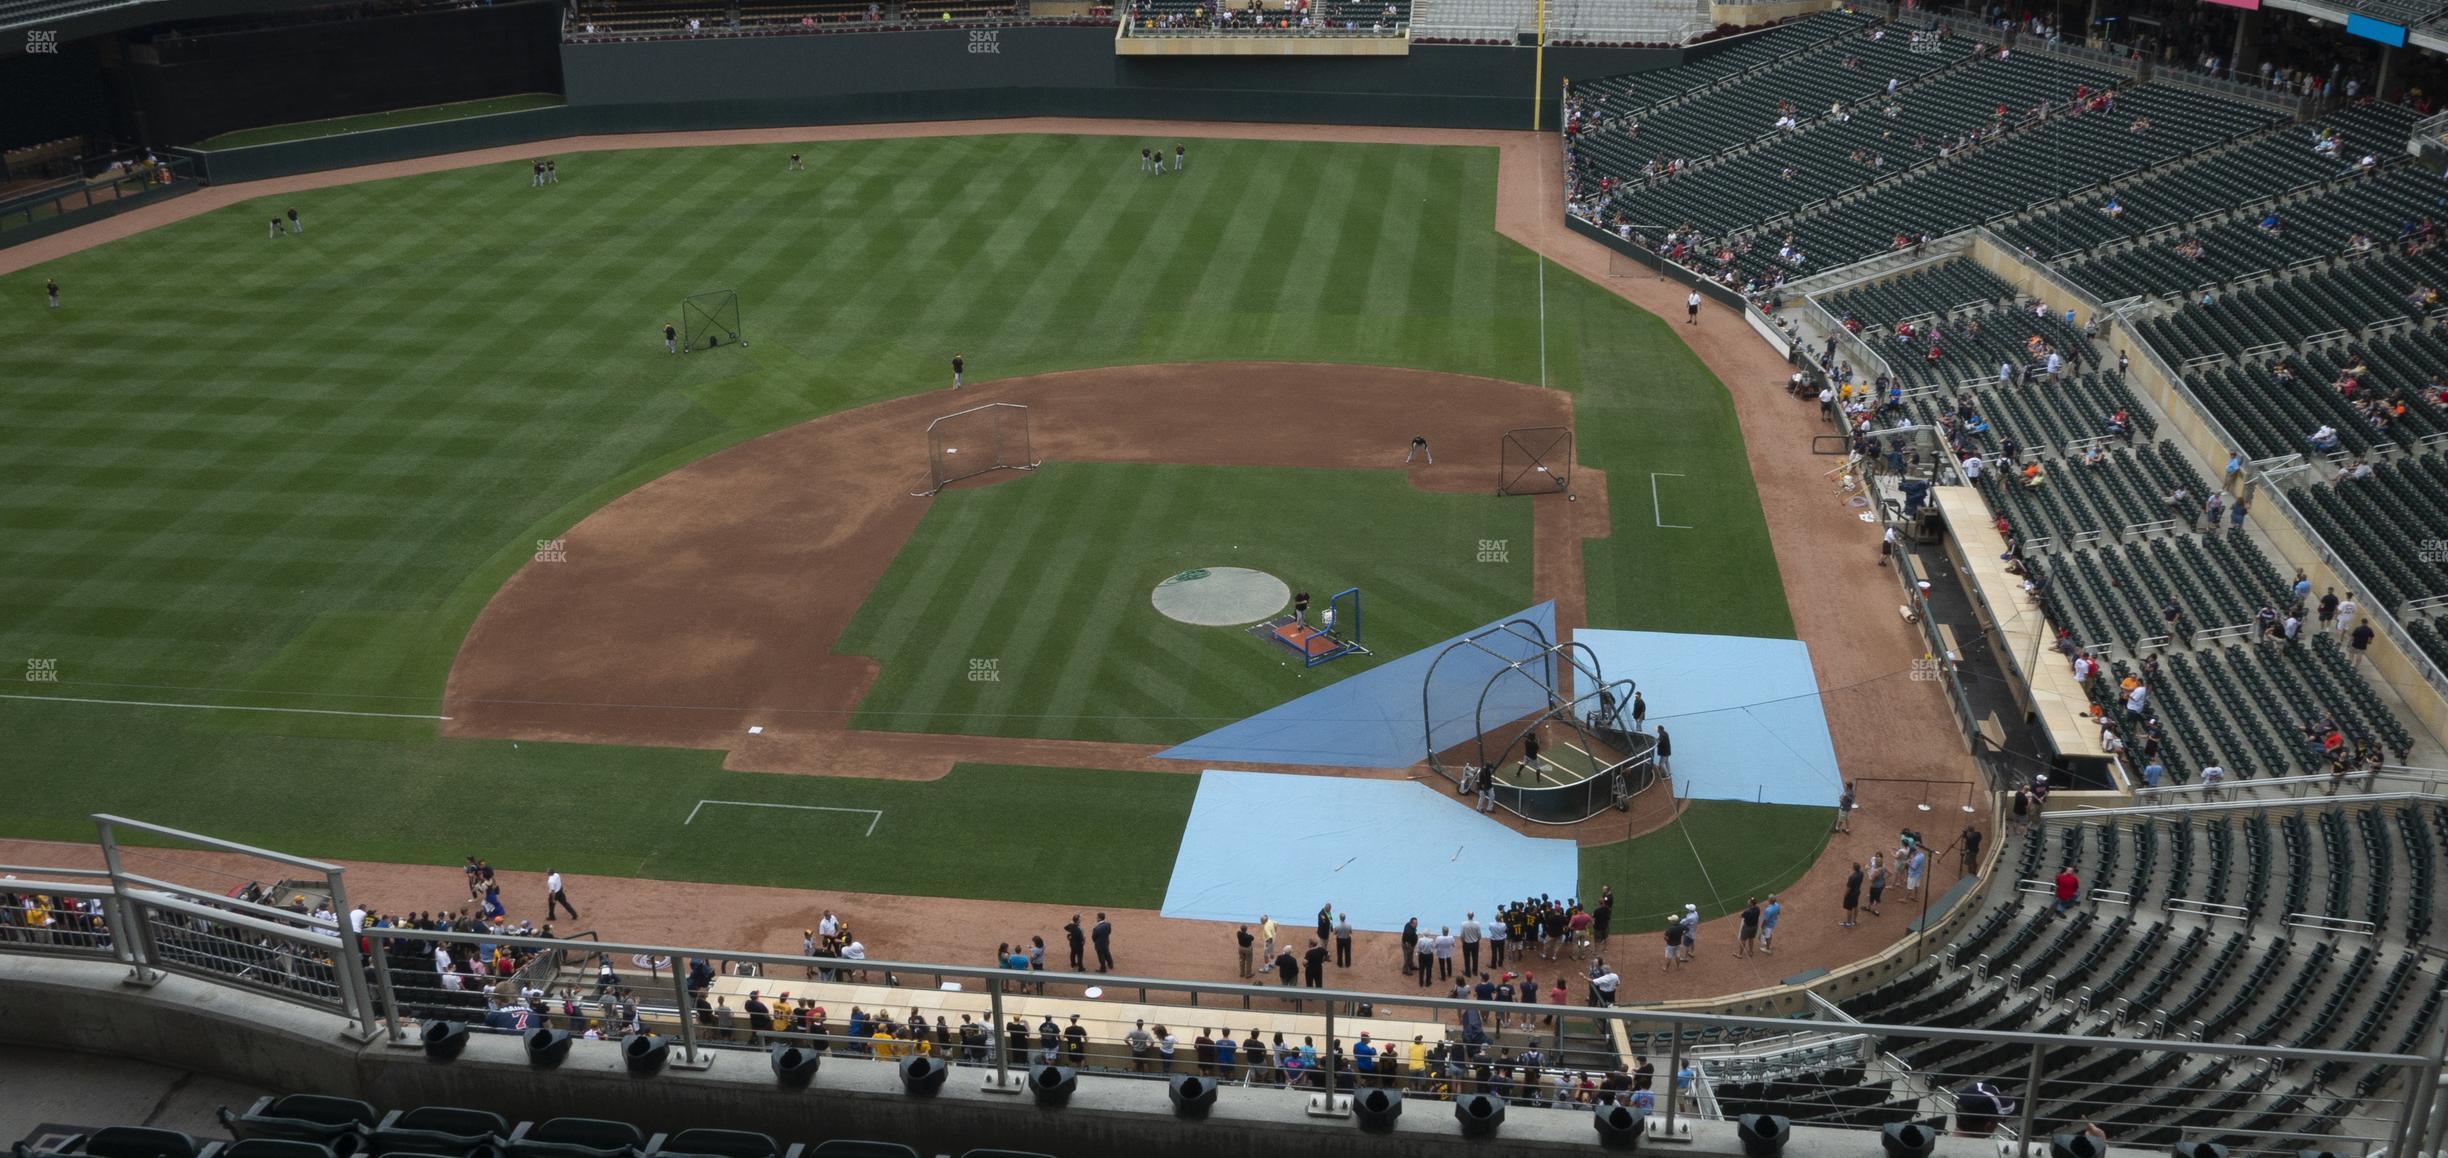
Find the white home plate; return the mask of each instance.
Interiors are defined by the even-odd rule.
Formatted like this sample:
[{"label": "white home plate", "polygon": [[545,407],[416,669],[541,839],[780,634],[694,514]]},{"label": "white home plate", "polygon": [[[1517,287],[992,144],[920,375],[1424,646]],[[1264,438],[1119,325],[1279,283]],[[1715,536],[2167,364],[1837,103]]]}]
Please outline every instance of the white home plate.
[{"label": "white home plate", "polygon": [[1176,621],[1205,626],[1235,626],[1258,622],[1279,613],[1289,603],[1291,592],[1283,581],[1265,572],[1239,567],[1217,567],[1188,570],[1161,581],[1152,592],[1152,603],[1157,611]]}]

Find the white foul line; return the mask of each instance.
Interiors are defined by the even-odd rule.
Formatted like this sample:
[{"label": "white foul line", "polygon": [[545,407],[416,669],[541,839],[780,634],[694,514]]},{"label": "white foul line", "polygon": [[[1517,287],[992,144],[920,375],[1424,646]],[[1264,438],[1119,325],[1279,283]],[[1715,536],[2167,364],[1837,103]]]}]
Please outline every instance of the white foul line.
[{"label": "white foul line", "polygon": [[338,716],[448,721],[451,717],[439,715],[280,707],[205,704],[0,693],[0,699],[39,701],[51,701],[92,704],[183,709],[333,715]]},{"label": "white foul line", "polygon": [[871,814],[871,821],[865,835],[871,837],[881,819],[882,811],[875,809],[798,805],[762,802],[747,802],[720,800],[699,800],[685,821],[684,826],[693,822],[701,809],[709,804],[748,807],[758,807],[800,810],[835,811]]},{"label": "white foul line", "polygon": [[1657,527],[1671,529],[1695,529],[1689,525],[1673,524],[1665,524],[1662,520],[1662,509],[1656,480],[1661,477],[1687,477],[1679,473],[1650,472],[1653,496],[1653,516]]}]

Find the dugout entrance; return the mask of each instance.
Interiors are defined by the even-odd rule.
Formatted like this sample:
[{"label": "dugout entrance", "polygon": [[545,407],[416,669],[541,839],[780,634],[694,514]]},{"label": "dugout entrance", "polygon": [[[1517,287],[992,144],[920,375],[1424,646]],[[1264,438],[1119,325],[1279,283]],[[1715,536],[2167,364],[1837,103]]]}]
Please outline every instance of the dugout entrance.
[{"label": "dugout entrance", "polygon": [[1631,679],[1607,679],[1594,652],[1582,644],[1551,641],[1539,624],[1516,618],[1457,640],[1436,655],[1422,684],[1423,721],[1431,768],[1467,796],[1488,791],[1496,805],[1536,823],[1566,824],[1588,819],[1611,807],[1622,809],[1660,778],[1654,756],[1655,740],[1624,715],[1637,686]]}]

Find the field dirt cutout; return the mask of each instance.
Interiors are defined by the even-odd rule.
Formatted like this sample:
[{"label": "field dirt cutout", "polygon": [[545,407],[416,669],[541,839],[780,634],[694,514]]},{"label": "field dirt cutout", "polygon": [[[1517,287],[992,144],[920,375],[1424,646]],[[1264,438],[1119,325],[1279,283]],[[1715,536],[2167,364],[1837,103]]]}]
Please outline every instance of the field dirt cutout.
[{"label": "field dirt cutout", "polygon": [[[1510,381],[1377,367],[1287,363],[1203,363],[1122,367],[1052,374],[892,399],[801,424],[709,455],[614,500],[567,531],[567,562],[526,565],[495,594],[462,643],[445,694],[445,735],[729,749],[736,767],[897,776],[938,776],[956,760],[1142,768],[1156,747],[849,731],[848,722],[879,670],[872,658],[834,653],[834,645],[933,501],[907,493],[926,466],[928,422],[963,405],[1011,401],[1029,406],[1032,446],[1043,460],[1404,471],[1410,486],[1437,493],[1491,493],[1505,430],[1573,422],[1570,395]],[[1533,597],[1581,608],[1580,545],[1538,543]],[[1342,433],[1335,439],[1292,439],[1246,416],[1299,410]],[[1440,449],[1436,466],[1403,467],[1412,435],[1425,434]],[[1605,534],[1604,523],[1575,520],[1557,535]],[[1271,607],[1228,622],[1251,623],[1283,608],[1288,592]],[[1556,525],[1542,508],[1533,519],[1542,539]],[[1567,510],[1560,497],[1516,500]],[[1008,474],[957,485],[991,485]]]}]

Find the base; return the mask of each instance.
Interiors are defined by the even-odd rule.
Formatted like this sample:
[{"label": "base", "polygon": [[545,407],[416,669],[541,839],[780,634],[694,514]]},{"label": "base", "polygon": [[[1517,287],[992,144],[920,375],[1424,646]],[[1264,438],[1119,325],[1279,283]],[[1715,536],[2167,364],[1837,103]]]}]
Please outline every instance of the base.
[{"label": "base", "polygon": [[668,1067],[674,1070],[693,1071],[704,1071],[710,1069],[718,1055],[714,1051],[700,1047],[692,1060],[686,1050],[675,1051],[670,1057],[667,1063]]},{"label": "base", "polygon": [[1010,1095],[1016,1095],[1026,1092],[1028,1088],[1024,1074],[1007,1072],[1001,1075],[989,1073],[980,1087],[981,1092]]},{"label": "base", "polygon": [[1346,1118],[1352,1115],[1352,1099],[1351,1095],[1318,1093],[1309,1096],[1306,1110],[1307,1116],[1329,1118]]},{"label": "base", "polygon": [[1687,1144],[1694,1141],[1692,1121],[1689,1115],[1678,1115],[1671,1129],[1667,1127],[1667,1120],[1660,1116],[1649,1116],[1643,1135],[1646,1141],[1683,1143]]}]

